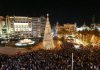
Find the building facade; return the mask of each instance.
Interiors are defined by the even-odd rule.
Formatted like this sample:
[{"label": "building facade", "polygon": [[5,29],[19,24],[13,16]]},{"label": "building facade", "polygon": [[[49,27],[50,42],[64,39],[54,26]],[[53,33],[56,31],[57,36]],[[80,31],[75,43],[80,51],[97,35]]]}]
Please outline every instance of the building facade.
[{"label": "building facade", "polygon": [[46,28],[42,26],[45,26],[46,18],[44,17],[33,17],[19,16],[6,16],[5,20],[4,21],[1,17],[0,22],[0,32],[1,36],[5,36],[4,35],[8,37],[11,35],[23,35],[35,37],[40,37],[42,32],[44,32],[44,28]]},{"label": "building facade", "polygon": [[32,18],[28,17],[14,16],[6,16],[6,21],[8,32],[7,30],[8,34],[31,34],[32,32]]},{"label": "building facade", "polygon": [[33,37],[38,37],[36,36],[41,37],[41,34],[43,34],[45,29],[46,19],[45,17],[41,17],[39,18],[37,17],[33,17],[32,20],[32,33]]},{"label": "building facade", "polygon": [[64,29],[65,30],[71,33],[72,33],[76,31],[76,23],[74,24],[67,23],[62,26],[57,23],[56,28],[57,32],[58,32]]},{"label": "building facade", "polygon": [[72,33],[76,31],[76,23],[74,24],[66,23],[68,24],[64,24],[64,28],[67,32],[68,31]]},{"label": "building facade", "polygon": [[6,25],[7,27],[5,20],[6,19],[2,16],[0,16],[0,37],[5,37],[5,36],[7,33],[7,28]]}]

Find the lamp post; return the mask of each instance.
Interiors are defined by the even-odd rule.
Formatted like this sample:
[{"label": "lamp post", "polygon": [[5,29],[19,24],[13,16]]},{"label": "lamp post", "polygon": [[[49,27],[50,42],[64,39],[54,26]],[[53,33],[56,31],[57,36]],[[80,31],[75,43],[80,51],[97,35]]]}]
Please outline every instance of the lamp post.
[{"label": "lamp post", "polygon": [[73,52],[72,55],[72,63],[71,70],[73,70]]}]

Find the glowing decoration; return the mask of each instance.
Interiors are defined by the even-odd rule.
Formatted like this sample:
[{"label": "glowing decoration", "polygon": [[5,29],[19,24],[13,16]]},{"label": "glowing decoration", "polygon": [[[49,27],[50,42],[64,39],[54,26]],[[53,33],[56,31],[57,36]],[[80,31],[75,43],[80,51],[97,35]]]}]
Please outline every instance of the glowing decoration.
[{"label": "glowing decoration", "polygon": [[57,44],[58,48],[59,47],[62,45],[62,41],[58,41]]},{"label": "glowing decoration", "polygon": [[93,34],[90,41],[94,47],[95,43],[96,45],[96,36],[94,35]]},{"label": "glowing decoration", "polygon": [[30,39],[23,39],[25,40],[21,40],[17,43],[14,44],[17,46],[23,46],[32,45],[36,42],[34,41],[33,41]]},{"label": "glowing decoration", "polygon": [[53,40],[52,31],[51,33],[51,28],[49,20],[49,16],[48,18],[49,15],[47,13],[47,19],[45,29],[43,42],[43,49],[50,50],[50,49],[54,49],[55,48]]},{"label": "glowing decoration", "polygon": [[80,49],[80,45],[75,45],[73,46],[77,49]]}]

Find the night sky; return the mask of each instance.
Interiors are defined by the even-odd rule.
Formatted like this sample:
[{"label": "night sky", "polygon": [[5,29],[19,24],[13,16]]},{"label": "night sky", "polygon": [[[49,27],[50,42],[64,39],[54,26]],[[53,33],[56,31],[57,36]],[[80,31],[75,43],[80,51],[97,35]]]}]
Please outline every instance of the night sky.
[{"label": "night sky", "polygon": [[72,23],[76,22],[80,25],[84,23],[85,21],[87,25],[91,23],[92,21],[92,17],[95,16],[95,22],[99,23],[100,21],[100,6],[99,2],[98,2],[95,0],[94,1],[88,0],[83,1],[79,0],[72,0],[74,1],[70,0],[2,0],[2,1],[0,0],[0,15],[7,16],[5,15],[9,15],[14,16],[12,15],[19,16],[46,16],[46,13],[49,13],[50,15],[50,20],[52,24],[54,24],[58,21],[60,24],[69,22]]}]

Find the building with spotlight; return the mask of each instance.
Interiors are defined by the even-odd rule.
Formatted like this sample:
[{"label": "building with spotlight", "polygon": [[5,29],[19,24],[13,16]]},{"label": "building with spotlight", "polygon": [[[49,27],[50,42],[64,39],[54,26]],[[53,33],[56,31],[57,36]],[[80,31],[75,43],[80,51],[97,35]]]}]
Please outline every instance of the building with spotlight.
[{"label": "building with spotlight", "polygon": [[64,24],[64,28],[65,30],[70,32],[73,33],[76,31],[76,23],[74,24],[66,23],[68,24]]},{"label": "building with spotlight", "polygon": [[56,36],[60,38],[67,35],[71,35],[76,33],[76,28],[77,30],[76,25],[76,23],[73,24],[69,23],[68,23],[61,25],[57,22],[55,29],[55,33],[54,36]]},{"label": "building with spotlight", "polygon": [[69,32],[69,33],[73,33],[76,32],[76,23],[73,24],[69,23],[63,24],[63,26],[59,25],[59,23],[57,21],[56,29],[58,32],[64,29],[65,30]]},{"label": "building with spotlight", "polygon": [[45,17],[33,17],[19,16],[6,16],[6,18],[0,17],[0,36],[3,37],[8,37],[12,35],[23,35],[35,37],[40,37],[42,32],[44,32],[45,25],[46,19]]}]

